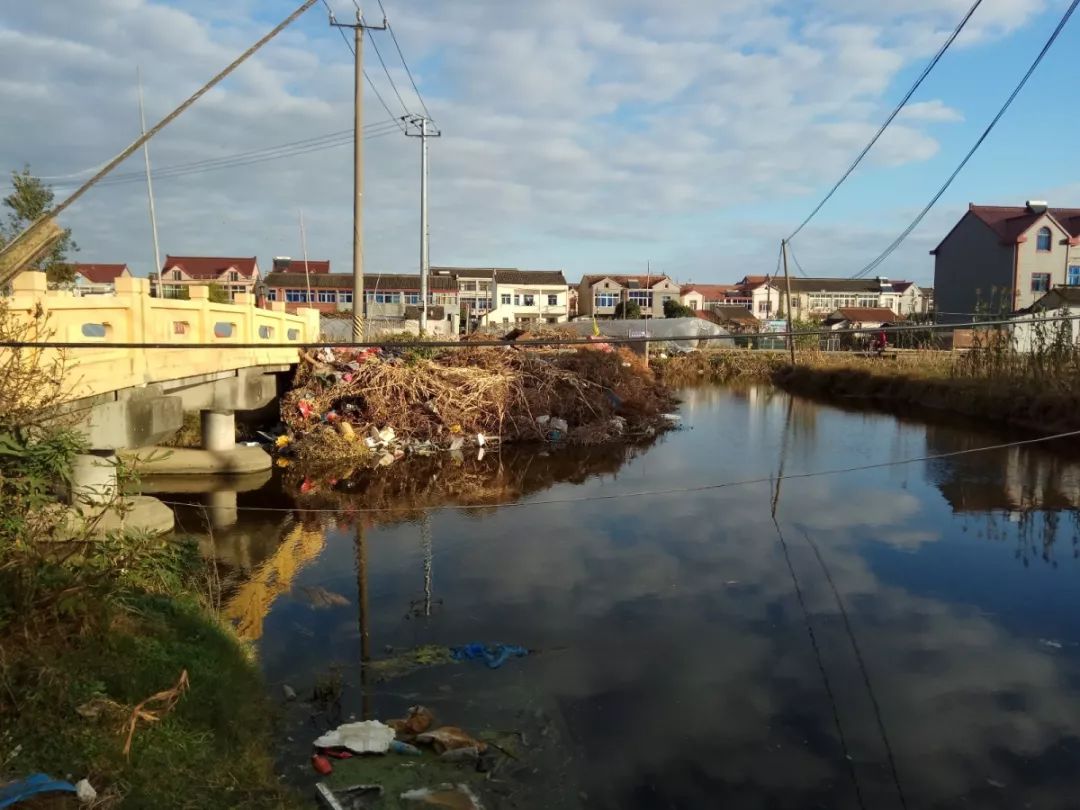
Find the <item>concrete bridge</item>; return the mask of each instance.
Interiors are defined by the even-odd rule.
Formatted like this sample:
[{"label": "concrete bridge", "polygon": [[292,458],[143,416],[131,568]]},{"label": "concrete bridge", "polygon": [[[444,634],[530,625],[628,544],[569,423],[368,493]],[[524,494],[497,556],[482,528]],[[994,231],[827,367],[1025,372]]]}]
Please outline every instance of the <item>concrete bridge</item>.
[{"label": "concrete bridge", "polygon": [[[277,398],[279,378],[299,362],[299,349],[281,345],[312,343],[319,338],[319,312],[312,308],[286,314],[284,302],[273,302],[270,309],[255,308],[252,297],[240,293],[230,304],[210,303],[208,286],[190,286],[190,300],[151,298],[148,279],[117,278],[115,294],[78,297],[67,291],[48,291],[44,273],[25,273],[15,278],[6,306],[17,321],[44,323],[36,337],[38,341],[74,344],[71,348],[42,350],[34,359],[43,369],[62,358],[65,383],[58,414],[70,419],[92,450],[77,460],[72,497],[86,504],[100,504],[114,497],[117,453],[148,447],[169,437],[182,426],[184,412],[201,412],[202,450],[173,450],[170,458],[150,463],[146,473],[244,473],[269,468],[270,458],[262,449],[235,446],[235,412],[259,409]],[[141,497],[131,499],[135,508],[151,511],[164,521],[163,504]],[[114,347],[117,343],[154,344],[154,348]]]}]

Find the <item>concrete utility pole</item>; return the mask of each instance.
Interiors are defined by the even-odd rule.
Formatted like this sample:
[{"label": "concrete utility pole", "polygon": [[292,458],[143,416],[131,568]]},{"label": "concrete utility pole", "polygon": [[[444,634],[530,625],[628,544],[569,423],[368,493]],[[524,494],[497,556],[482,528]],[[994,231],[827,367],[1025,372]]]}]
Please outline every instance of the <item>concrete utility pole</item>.
[{"label": "concrete utility pole", "polygon": [[[154,272],[158,279],[158,296],[162,296],[161,280],[160,276],[162,269],[156,220],[155,203],[152,185],[151,166],[148,141],[144,141],[143,145],[146,179],[149,203],[149,213],[151,222],[154,257]],[[146,130],[140,69],[137,66],[137,75],[138,97],[141,135],[145,136]]]},{"label": "concrete utility pole", "polygon": [[787,248],[787,240],[782,240],[781,248],[785,281],[785,289],[788,338],[791,362],[793,366],[796,364],[791,303],[791,297],[790,278],[788,269]]},{"label": "concrete utility pole", "polygon": [[416,128],[416,132],[406,129],[406,136],[421,138],[421,198],[420,221],[421,234],[420,247],[420,276],[421,292],[420,329],[421,335],[427,331],[428,311],[429,241],[428,208],[428,147],[427,138],[432,137],[441,137],[441,131],[429,127],[432,123],[431,119],[420,115],[409,115],[402,118],[409,127]]},{"label": "concrete utility pole", "polygon": [[355,23],[338,23],[331,12],[330,23],[332,27],[353,29],[354,33],[354,193],[353,240],[353,325],[352,336],[354,341],[362,341],[364,337],[364,314],[365,304],[363,280],[363,158],[363,30],[386,30],[385,17],[381,26],[366,25],[358,8]]}]

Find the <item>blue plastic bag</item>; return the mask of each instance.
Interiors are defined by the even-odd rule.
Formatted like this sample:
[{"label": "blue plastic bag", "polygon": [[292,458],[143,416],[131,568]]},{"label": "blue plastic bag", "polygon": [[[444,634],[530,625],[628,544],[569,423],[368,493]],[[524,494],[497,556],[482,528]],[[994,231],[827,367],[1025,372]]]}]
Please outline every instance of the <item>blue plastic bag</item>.
[{"label": "blue plastic bag", "polygon": [[450,648],[451,657],[456,661],[473,660],[483,660],[490,669],[500,668],[510,658],[527,656],[529,652],[527,648],[515,645],[495,644],[487,645],[475,642],[461,646]]}]

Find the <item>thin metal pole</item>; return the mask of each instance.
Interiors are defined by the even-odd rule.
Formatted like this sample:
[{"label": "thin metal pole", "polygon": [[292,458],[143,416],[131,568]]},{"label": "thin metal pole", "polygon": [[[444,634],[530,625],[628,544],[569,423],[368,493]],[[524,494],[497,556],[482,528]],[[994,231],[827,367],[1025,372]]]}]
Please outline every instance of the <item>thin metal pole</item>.
[{"label": "thin metal pole", "polygon": [[420,277],[421,291],[420,329],[422,335],[427,332],[428,321],[429,230],[428,225],[428,120],[424,118],[420,121],[421,131],[421,236]]},{"label": "thin metal pole", "polygon": [[787,248],[787,240],[782,240],[781,248],[785,281],[785,290],[788,338],[790,353],[790,357],[792,365],[796,365],[795,352],[795,341],[792,317],[790,278],[788,269]]},{"label": "thin metal pole", "polygon": [[304,261],[304,268],[306,284],[307,301],[308,305],[312,303],[312,299],[307,248],[306,243],[306,233],[304,223],[303,211],[300,208],[299,217],[300,231]]},{"label": "thin metal pole", "polygon": [[[146,180],[149,204],[149,213],[151,222],[154,257],[154,272],[158,279],[158,295],[162,297],[161,280],[160,275],[163,269],[161,262],[156,218],[155,203],[152,185],[152,174],[148,139],[143,144]],[[145,136],[146,132],[141,74],[141,69],[137,65],[137,75],[138,97],[141,136]]]},{"label": "thin metal pole", "polygon": [[355,54],[354,77],[354,191],[353,234],[353,327],[352,334],[354,341],[362,341],[364,337],[364,317],[365,303],[364,294],[363,241],[363,84],[363,29],[358,15],[357,23],[354,29],[354,46]]}]

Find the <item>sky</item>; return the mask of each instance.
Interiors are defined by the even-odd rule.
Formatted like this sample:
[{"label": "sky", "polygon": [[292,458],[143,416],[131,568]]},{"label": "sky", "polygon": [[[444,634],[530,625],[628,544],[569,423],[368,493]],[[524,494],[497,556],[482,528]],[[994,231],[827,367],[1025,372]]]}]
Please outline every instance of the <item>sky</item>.
[{"label": "sky", "polygon": [[[398,41],[441,138],[430,140],[431,264],[563,269],[572,282],[585,273],[665,272],[680,281],[725,282],[776,271],[780,244],[839,177],[968,9],[972,0],[664,0],[516,0],[382,0]],[[352,57],[321,2],[151,141],[161,252],[176,255],[257,256],[264,272],[275,255],[302,257],[301,209],[309,258],[330,259],[335,271],[351,270],[352,154],[348,137],[291,157],[169,177],[171,167],[344,132],[352,127]],[[21,3],[0,2],[0,171],[29,167],[63,194],[138,136],[136,68],[142,72],[148,125],[159,120],[297,6],[298,0],[61,0]],[[1060,19],[1068,0],[984,0],[964,32],[855,174],[791,245],[801,267],[810,276],[851,275],[877,256],[909,223],[973,144]],[[1074,18],[1014,106],[934,210],[877,273],[932,284],[932,249],[971,203],[1021,205],[1027,198],[1080,207],[1080,177],[1071,171],[1080,108],[1068,101],[1080,39],[1080,20]],[[365,87],[364,257],[366,273],[415,272],[419,265],[419,143],[383,123],[422,108],[387,32],[368,33],[365,67],[390,111]],[[79,261],[125,262],[140,276],[154,266],[141,152],[121,164],[112,183],[93,189],[63,216],[80,247]],[[326,0],[342,22],[355,19],[352,0]],[[378,5],[364,6],[368,23],[381,20]],[[371,46],[378,46],[397,93]]]}]

